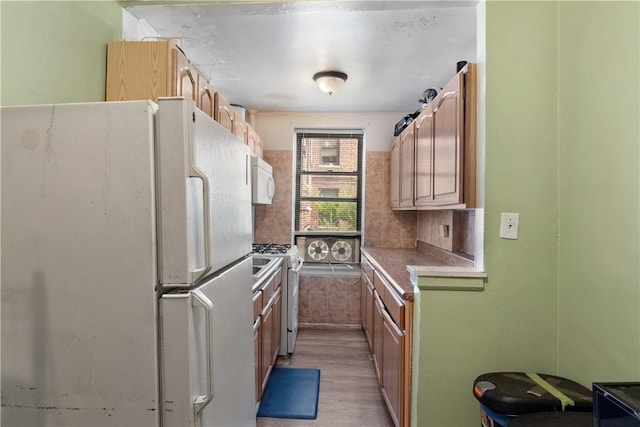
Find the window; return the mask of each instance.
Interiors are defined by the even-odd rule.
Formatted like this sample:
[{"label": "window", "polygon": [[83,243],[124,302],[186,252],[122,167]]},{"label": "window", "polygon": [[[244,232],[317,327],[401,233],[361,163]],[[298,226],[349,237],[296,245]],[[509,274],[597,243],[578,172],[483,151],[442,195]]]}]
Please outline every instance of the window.
[{"label": "window", "polygon": [[295,235],[303,235],[318,232],[335,235],[354,234],[359,235],[361,229],[363,132],[311,132],[297,132],[296,159]]}]

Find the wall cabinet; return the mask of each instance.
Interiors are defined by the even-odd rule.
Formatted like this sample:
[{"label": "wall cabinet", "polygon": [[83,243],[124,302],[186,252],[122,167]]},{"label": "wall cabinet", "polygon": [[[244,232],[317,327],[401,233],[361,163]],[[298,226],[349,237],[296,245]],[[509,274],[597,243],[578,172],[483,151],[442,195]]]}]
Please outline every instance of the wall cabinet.
[{"label": "wall cabinet", "polygon": [[400,208],[400,176],[401,172],[400,163],[400,134],[394,140],[391,147],[390,156],[390,204],[391,208]]},{"label": "wall cabinet", "polygon": [[208,82],[190,62],[174,41],[167,40],[163,41],[125,41],[109,42],[107,49],[106,101],[141,100],[149,99],[155,102],[161,97],[182,96],[194,100],[199,108],[206,112],[206,108],[199,103],[207,98],[199,96],[198,87],[208,87]]},{"label": "wall cabinet", "polygon": [[414,176],[415,172],[414,164],[415,160],[415,122],[412,122],[400,135],[400,194],[400,207],[414,207],[414,184],[415,180]]},{"label": "wall cabinet", "polygon": [[165,40],[163,41],[117,41],[108,43],[107,60],[106,101],[138,100],[151,100],[157,103],[158,97],[171,97],[180,96],[192,99],[200,109],[215,120],[249,146],[251,154],[263,158],[263,141],[250,125],[237,117],[231,105],[220,92],[214,90],[206,79],[191,63],[179,47],[176,41]]},{"label": "wall cabinet", "polygon": [[252,126],[247,125],[247,144],[252,154],[261,158],[263,157],[263,142],[258,133],[254,130]]},{"label": "wall cabinet", "polygon": [[433,104],[428,104],[415,122],[415,126],[416,150],[415,155],[416,159],[415,166],[415,206],[428,206],[433,199]]},{"label": "wall cabinet", "polygon": [[234,132],[234,128],[235,112],[230,104],[220,92],[214,92],[214,120],[215,120],[232,133]]},{"label": "wall cabinet", "polygon": [[[474,208],[476,204],[475,188],[476,160],[476,71],[475,64],[467,64],[443,89],[432,102],[428,104],[412,124],[400,134],[400,145],[397,162],[397,168],[391,168],[391,207],[397,209],[435,209]],[[394,201],[394,191],[399,193],[399,202]],[[394,148],[392,144],[391,154],[393,158]]]},{"label": "wall cabinet", "polygon": [[213,118],[214,116],[214,93],[208,81],[200,74],[198,77],[198,85],[197,104],[199,108],[209,116]]},{"label": "wall cabinet", "polygon": [[403,300],[392,285],[364,254],[362,254],[362,264],[361,289],[364,294],[362,301],[365,306],[361,312],[363,328],[368,339],[369,345],[381,390],[390,415],[396,427],[406,427],[410,425],[411,373],[412,336],[413,326],[413,301]]},{"label": "wall cabinet", "polygon": [[254,293],[254,342],[256,402],[260,400],[272,371],[275,366],[281,343],[281,318],[282,308],[281,289],[282,268],[279,267],[264,280],[263,284],[258,291]]}]

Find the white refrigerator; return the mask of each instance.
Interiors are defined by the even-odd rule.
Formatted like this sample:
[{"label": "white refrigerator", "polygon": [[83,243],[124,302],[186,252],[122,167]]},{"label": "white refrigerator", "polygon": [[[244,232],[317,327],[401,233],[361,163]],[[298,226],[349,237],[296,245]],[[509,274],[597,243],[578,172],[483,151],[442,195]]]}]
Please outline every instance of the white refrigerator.
[{"label": "white refrigerator", "polygon": [[248,148],[185,98],[168,98],[155,103],[143,101],[45,105],[1,108],[1,425],[6,426],[196,426],[212,427],[255,426],[251,253],[252,247],[250,160]]}]

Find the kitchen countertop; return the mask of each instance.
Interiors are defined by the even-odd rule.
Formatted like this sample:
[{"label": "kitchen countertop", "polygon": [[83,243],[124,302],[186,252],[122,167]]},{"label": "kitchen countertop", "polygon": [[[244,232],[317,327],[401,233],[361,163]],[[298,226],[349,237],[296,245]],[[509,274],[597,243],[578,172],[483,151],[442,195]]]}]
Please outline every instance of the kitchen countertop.
[{"label": "kitchen countertop", "polygon": [[[395,289],[400,297],[406,300],[413,300],[413,295],[420,290],[418,284],[420,277],[449,278],[485,278],[487,274],[474,268],[472,261],[456,257],[445,256],[437,249],[425,248],[423,244],[419,249],[381,248],[363,247],[362,251],[372,263],[376,269],[380,271]],[[443,289],[443,285],[439,284],[437,289]],[[454,288],[459,289],[460,285]]]}]

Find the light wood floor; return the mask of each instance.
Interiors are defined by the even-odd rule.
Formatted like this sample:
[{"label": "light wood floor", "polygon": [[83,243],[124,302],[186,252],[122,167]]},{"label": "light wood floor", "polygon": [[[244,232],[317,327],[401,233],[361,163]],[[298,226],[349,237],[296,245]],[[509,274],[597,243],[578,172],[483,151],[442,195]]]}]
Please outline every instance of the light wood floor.
[{"label": "light wood floor", "polygon": [[278,366],[287,366],[297,368],[319,368],[321,372],[318,411],[318,417],[314,420],[306,420],[263,418],[257,418],[257,427],[305,427],[309,426],[320,427],[392,427],[393,424],[388,414],[379,389],[373,363],[369,355],[368,346],[363,331],[358,329],[305,329],[299,330],[294,354],[288,359],[279,359]]}]

